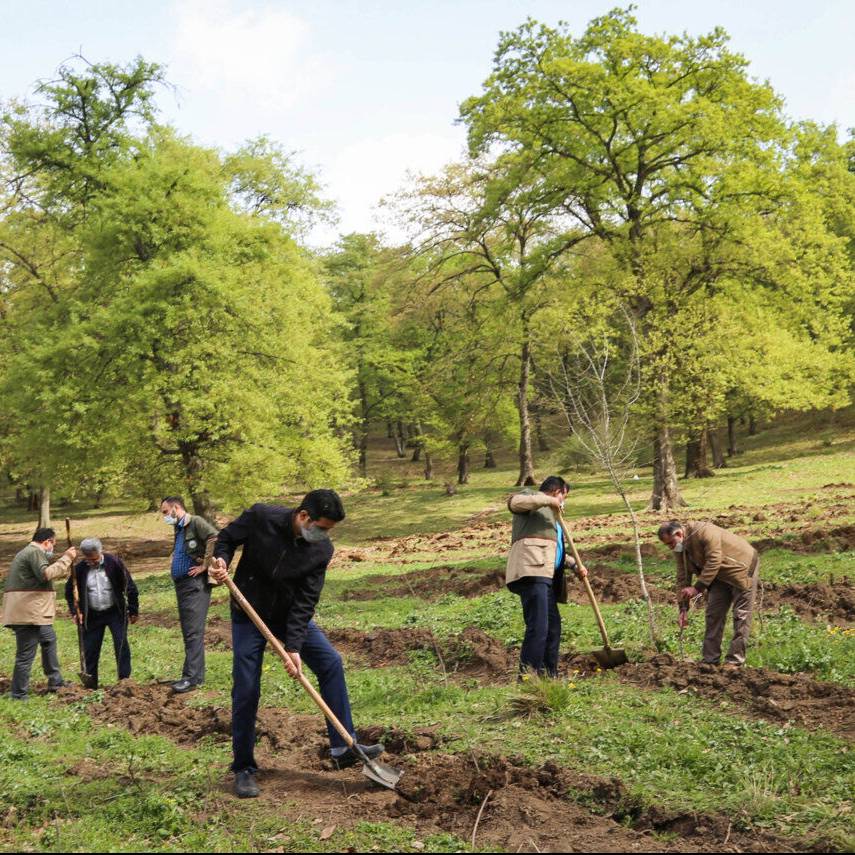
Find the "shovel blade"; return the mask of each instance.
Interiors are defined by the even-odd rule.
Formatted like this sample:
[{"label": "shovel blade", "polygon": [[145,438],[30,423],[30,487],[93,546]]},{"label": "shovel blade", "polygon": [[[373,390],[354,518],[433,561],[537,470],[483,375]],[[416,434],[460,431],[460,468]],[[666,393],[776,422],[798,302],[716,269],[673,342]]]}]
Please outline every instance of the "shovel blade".
[{"label": "shovel blade", "polygon": [[382,763],[363,757],[363,763],[362,772],[367,778],[384,787],[394,790],[403,773],[403,771]]},{"label": "shovel blade", "polygon": [[97,689],[97,678],[93,675],[83,672],[79,672],[78,676],[84,688],[91,689]]},{"label": "shovel blade", "polygon": [[592,654],[602,669],[610,669],[618,667],[628,662],[627,655],[623,649],[604,648],[593,652]]}]

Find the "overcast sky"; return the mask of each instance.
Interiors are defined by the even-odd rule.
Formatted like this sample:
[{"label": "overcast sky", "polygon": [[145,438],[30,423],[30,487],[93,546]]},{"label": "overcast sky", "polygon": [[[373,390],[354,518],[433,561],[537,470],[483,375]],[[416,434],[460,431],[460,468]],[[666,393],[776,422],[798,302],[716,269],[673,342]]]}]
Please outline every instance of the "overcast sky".
[{"label": "overcast sky", "polygon": [[[378,228],[374,208],[379,198],[400,186],[407,170],[430,173],[463,150],[463,133],[454,123],[459,101],[476,92],[489,70],[499,31],[514,28],[528,16],[553,24],[564,18],[577,33],[592,18],[619,4],[615,0],[431,0],[381,0],[97,0],[0,0],[0,98],[27,97],[38,79],[49,77],[63,60],[80,51],[91,61],[127,62],[137,54],[166,65],[177,90],[159,97],[163,117],[198,141],[227,149],[264,132],[300,154],[301,162],[317,171],[330,197],[339,203],[341,232]],[[732,46],[750,59],[753,76],[769,80],[785,99],[790,116],[837,123],[842,129],[855,127],[855,0],[639,0],[636,14],[644,31],[702,33],[720,24],[732,35]],[[330,242],[335,233],[316,233],[315,242]]]}]

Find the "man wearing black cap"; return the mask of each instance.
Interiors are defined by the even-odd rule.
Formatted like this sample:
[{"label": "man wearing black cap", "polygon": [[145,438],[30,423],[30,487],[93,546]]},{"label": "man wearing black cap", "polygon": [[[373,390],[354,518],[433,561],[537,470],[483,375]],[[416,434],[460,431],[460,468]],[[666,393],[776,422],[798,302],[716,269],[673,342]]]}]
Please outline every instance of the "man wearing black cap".
[{"label": "man wearing black cap", "polygon": [[[237,547],[244,547],[234,582],[293,659],[288,669],[293,677],[301,671],[303,661],[317,675],[321,695],[347,730],[355,735],[341,657],[312,618],[324,584],[326,570],[334,551],[329,535],[334,526],[346,516],[339,496],[333,490],[312,490],[296,509],[256,503],[219,532],[209,573],[214,580],[223,582]],[[236,793],[240,798],[259,795],[255,777],[257,766],[254,755],[256,716],[259,702],[263,655],[267,642],[243,611],[232,601],[233,678],[232,707],[233,765]],[[332,760],[339,769],[351,766],[357,757],[328,723]],[[370,759],[382,754],[383,745],[361,746]]]}]

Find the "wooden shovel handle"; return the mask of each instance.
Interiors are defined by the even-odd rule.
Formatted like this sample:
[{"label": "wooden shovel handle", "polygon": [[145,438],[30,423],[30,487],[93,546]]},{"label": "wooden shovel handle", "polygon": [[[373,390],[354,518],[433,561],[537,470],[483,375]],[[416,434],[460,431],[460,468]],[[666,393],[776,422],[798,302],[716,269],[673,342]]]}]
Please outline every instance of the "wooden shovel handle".
[{"label": "wooden shovel handle", "polygon": [[[228,574],[225,578],[225,583],[232,596],[284,663],[293,665],[293,661],[279,640],[272,633],[236,585],[232,578]],[[354,740],[304,674],[300,672],[296,678],[315,703],[320,709],[349,747],[353,748]]]},{"label": "wooden shovel handle", "polygon": [[[590,602],[595,614],[596,619],[604,644],[607,649],[611,648],[606,628],[595,596],[586,574],[581,579]],[[580,557],[572,537],[561,512],[559,510],[557,514],[559,523],[566,538],[569,544],[578,568],[586,569]]]}]

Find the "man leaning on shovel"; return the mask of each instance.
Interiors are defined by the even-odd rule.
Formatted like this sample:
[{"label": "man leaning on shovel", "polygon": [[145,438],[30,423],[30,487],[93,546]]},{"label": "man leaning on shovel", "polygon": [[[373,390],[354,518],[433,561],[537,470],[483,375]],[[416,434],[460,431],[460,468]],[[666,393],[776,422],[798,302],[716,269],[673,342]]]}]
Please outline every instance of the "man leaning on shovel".
[{"label": "man leaning on shovel", "polygon": [[716,666],[720,663],[723,633],[728,611],[732,605],[734,634],[724,664],[736,668],[744,665],[759,577],[759,553],[748,541],[710,522],[686,522],[671,521],[660,525],[658,538],[675,553],[680,627],[686,627],[690,602],[703,593],[707,592],[706,625],[702,653],[702,661]]},{"label": "man leaning on shovel", "polygon": [[[219,532],[208,574],[219,583],[225,582],[229,565],[239,545],[244,548],[233,582],[290,656],[286,666],[292,678],[301,673],[303,661],[317,676],[322,698],[351,735],[355,735],[341,657],[312,618],[324,584],[326,570],[334,551],[329,532],[346,516],[340,498],[334,491],[321,489],[309,492],[296,509],[256,503]],[[255,777],[258,768],[254,755],[256,716],[259,702],[263,655],[268,641],[236,603],[231,601],[233,658],[232,719],[233,765],[236,794],[240,797],[256,797],[259,792]],[[357,754],[347,746],[339,733],[328,723],[332,761],[340,770],[357,762]],[[359,746],[363,754],[373,760],[385,750],[379,744]]]}]

